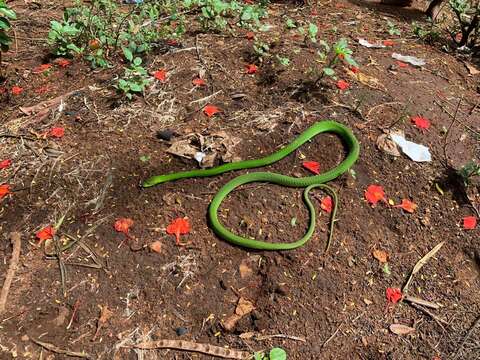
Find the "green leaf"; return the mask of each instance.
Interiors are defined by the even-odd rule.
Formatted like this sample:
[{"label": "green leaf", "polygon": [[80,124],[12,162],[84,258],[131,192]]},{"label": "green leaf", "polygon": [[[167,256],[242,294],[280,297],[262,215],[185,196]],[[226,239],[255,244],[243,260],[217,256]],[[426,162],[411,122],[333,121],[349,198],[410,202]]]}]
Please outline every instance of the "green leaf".
[{"label": "green leaf", "polygon": [[143,92],[144,88],[141,85],[131,82],[130,81],[129,86],[131,91],[134,92]]},{"label": "green leaf", "polygon": [[263,353],[259,352],[255,352],[254,355],[254,360],[263,360],[265,359]]},{"label": "green leaf", "polygon": [[310,23],[309,24],[308,30],[310,39],[313,42],[317,42],[317,41],[316,37],[318,32],[318,28],[316,24]]},{"label": "green leaf", "polygon": [[274,348],[270,351],[269,356],[270,360],[286,360],[287,358],[287,354],[284,349],[280,348]]},{"label": "green leaf", "polygon": [[127,60],[131,62],[133,59],[133,55],[132,51],[128,48],[127,47],[123,47],[122,49],[125,57]]},{"label": "green leaf", "polygon": [[148,162],[150,160],[150,156],[148,155],[144,155],[139,158],[140,160],[140,161],[144,162]]},{"label": "green leaf", "polygon": [[335,75],[335,71],[331,68],[329,68],[327,67],[323,69],[324,74],[328,76],[333,76]]},{"label": "green leaf", "polygon": [[142,64],[142,59],[140,57],[136,57],[133,61],[133,64],[136,66],[138,66]]},{"label": "green leaf", "polygon": [[295,22],[291,19],[287,19],[286,23],[286,27],[289,29],[297,28],[296,27],[296,26]]}]

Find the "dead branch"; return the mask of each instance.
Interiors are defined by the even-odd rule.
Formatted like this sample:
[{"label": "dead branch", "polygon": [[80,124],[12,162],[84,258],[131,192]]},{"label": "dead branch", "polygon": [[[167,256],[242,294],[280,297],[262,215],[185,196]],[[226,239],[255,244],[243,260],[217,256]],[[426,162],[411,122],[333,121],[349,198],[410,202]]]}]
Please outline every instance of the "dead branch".
[{"label": "dead branch", "polygon": [[0,314],[4,312],[5,310],[8,295],[13,278],[17,269],[20,254],[21,246],[21,237],[20,233],[16,232],[12,232],[10,235],[10,239],[13,245],[13,249],[12,256],[10,263],[0,295]]}]

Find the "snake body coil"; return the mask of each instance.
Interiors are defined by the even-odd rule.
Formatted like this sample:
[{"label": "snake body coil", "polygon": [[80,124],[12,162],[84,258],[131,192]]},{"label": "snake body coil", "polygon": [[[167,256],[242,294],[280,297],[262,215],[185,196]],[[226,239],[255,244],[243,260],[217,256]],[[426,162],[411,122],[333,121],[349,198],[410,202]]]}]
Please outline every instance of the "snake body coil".
[{"label": "snake body coil", "polygon": [[[241,175],[231,180],[220,189],[211,202],[208,213],[211,227],[220,238],[239,246],[256,249],[269,250],[287,250],[296,248],[305,244],[313,234],[316,220],[315,209],[308,196],[310,190],[317,187],[325,189],[333,195],[334,205],[330,230],[330,237],[332,233],[337,205],[336,193],[329,187],[325,183],[336,178],[348,170],[359,157],[359,143],[351,131],[343,125],[334,121],[322,121],[314,124],[283,148],[268,156],[258,159],[235,162],[208,169],[187,171],[151,177],[143,183],[143,187],[149,187],[167,182],[186,178],[214,176],[228,171],[261,167],[277,162],[320,133],[327,132],[335,133],[343,139],[349,150],[347,157],[333,169],[319,175],[297,178],[270,172],[257,172]],[[309,225],[306,233],[300,240],[290,243],[270,243],[238,236],[224,227],[218,219],[218,209],[225,198],[237,187],[252,182],[267,182],[289,187],[304,187],[304,200],[310,215]]]}]

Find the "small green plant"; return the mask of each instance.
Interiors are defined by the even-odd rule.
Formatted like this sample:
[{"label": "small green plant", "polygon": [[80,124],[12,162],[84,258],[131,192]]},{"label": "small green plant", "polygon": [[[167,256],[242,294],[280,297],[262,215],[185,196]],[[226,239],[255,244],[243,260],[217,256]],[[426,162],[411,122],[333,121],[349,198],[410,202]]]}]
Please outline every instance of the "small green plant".
[{"label": "small green plant", "polygon": [[397,35],[395,36],[399,36],[401,35],[401,31],[397,28],[395,24],[394,25],[391,21],[387,21],[388,33],[392,36]]},{"label": "small green plant", "polygon": [[62,23],[55,21],[51,21],[51,29],[49,32],[47,40],[49,45],[54,47],[53,51],[55,55],[62,56],[69,56],[75,53],[77,54],[82,52],[84,48],[80,48],[74,43],[77,36],[81,31],[81,30],[66,21]]},{"label": "small green plant", "polygon": [[327,64],[323,67],[315,82],[316,85],[318,85],[325,75],[326,76],[336,79],[336,73],[335,69],[340,61],[343,61],[349,65],[354,67],[358,67],[358,65],[352,56],[353,52],[348,46],[347,39],[342,38],[331,47],[326,41],[322,40],[318,43],[323,47],[323,51],[318,51],[319,61]]},{"label": "small green plant", "polygon": [[142,65],[142,59],[138,57],[134,58],[127,52],[125,55],[127,60],[131,61],[130,67],[125,68],[125,72],[123,77],[119,79],[117,85],[114,86],[125,95],[128,99],[132,99],[134,94],[143,94],[147,87],[151,83],[151,79],[146,70]]},{"label": "small green plant", "polygon": [[294,20],[293,20],[289,18],[287,18],[286,21],[286,28],[289,29],[293,29],[297,27],[297,26]]},{"label": "small green plant", "polygon": [[412,31],[416,37],[423,41],[427,43],[433,43],[438,40],[439,40],[440,36],[440,31],[438,25],[430,19],[427,25],[422,25],[416,22],[412,22]]},{"label": "small green plant", "polygon": [[268,355],[262,352],[258,352],[254,354],[254,360],[286,360],[287,358],[287,354],[285,350],[281,348],[275,348],[271,349]]},{"label": "small green plant", "polygon": [[11,38],[9,37],[7,32],[11,29],[11,25],[10,21],[16,19],[16,15],[14,11],[8,7],[4,0],[0,0],[0,65],[1,63],[1,58],[2,52],[7,52],[11,43]]},{"label": "small green plant", "polygon": [[452,38],[458,47],[466,46],[473,48],[477,43],[480,33],[480,2],[474,2],[470,0],[449,0],[449,6],[456,18],[456,23],[449,31]]},{"label": "small green plant", "polygon": [[316,24],[312,23],[309,23],[306,29],[304,27],[300,27],[299,26],[298,31],[300,35],[304,36],[304,40],[306,44],[309,39],[312,43],[316,43],[317,41],[318,28]]},{"label": "small green plant", "polygon": [[480,176],[480,165],[472,161],[470,161],[458,170],[458,173],[463,180],[465,187],[468,187],[471,181],[471,178],[475,176]]}]

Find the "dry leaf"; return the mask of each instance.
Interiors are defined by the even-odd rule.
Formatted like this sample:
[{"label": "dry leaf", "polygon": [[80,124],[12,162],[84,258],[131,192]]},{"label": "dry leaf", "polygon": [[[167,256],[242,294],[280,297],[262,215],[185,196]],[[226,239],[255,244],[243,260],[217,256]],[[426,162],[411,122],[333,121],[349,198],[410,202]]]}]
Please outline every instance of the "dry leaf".
[{"label": "dry leaf", "polygon": [[240,297],[234,314],[233,314],[225,320],[223,322],[223,327],[228,331],[232,331],[235,327],[236,323],[244,316],[248,314],[254,310],[254,308],[253,303],[247,300],[242,297]]},{"label": "dry leaf", "polygon": [[248,264],[248,260],[246,259],[244,259],[239,266],[239,270],[241,278],[243,279],[252,275],[253,271],[247,264]]},{"label": "dry leaf", "polygon": [[190,159],[194,158],[195,155],[198,151],[198,149],[190,145],[190,140],[186,139],[182,139],[184,140],[180,140],[173,142],[169,149],[165,150],[169,153],[182,157]]},{"label": "dry leaf", "polygon": [[242,297],[240,297],[235,312],[238,315],[242,317],[248,314],[254,310],[255,308],[252,302],[249,301]]},{"label": "dry leaf", "polygon": [[256,335],[255,334],[254,332],[246,332],[241,334],[238,336],[242,339],[247,340],[252,338]]},{"label": "dry leaf", "polygon": [[377,139],[376,144],[379,149],[385,152],[390,155],[397,157],[401,155],[397,145],[389,136],[389,134],[381,134]]},{"label": "dry leaf", "polygon": [[110,310],[109,310],[107,305],[103,306],[100,305],[101,312],[100,315],[98,322],[98,323],[103,325],[104,324],[113,316],[113,312]]},{"label": "dry leaf", "polygon": [[415,274],[420,271],[420,270],[428,261],[431,258],[440,250],[444,243],[445,242],[442,242],[438,244],[423,257],[416,263],[405,285],[402,290],[402,293],[407,293],[409,285],[411,282]]},{"label": "dry leaf", "polygon": [[397,335],[407,335],[412,333],[415,332],[415,328],[410,327],[406,325],[400,324],[391,324],[389,328],[391,332]]},{"label": "dry leaf", "polygon": [[480,70],[479,70],[474,66],[471,64],[467,62],[464,63],[464,64],[469,71],[470,75],[475,75],[480,74]]},{"label": "dry leaf", "polygon": [[159,241],[154,241],[154,242],[149,245],[149,246],[151,250],[152,251],[157,253],[161,253],[162,247],[162,243]]},{"label": "dry leaf", "polygon": [[376,260],[377,259],[380,263],[386,263],[388,260],[388,254],[387,252],[383,250],[379,250],[375,249],[372,253],[372,254]]}]

